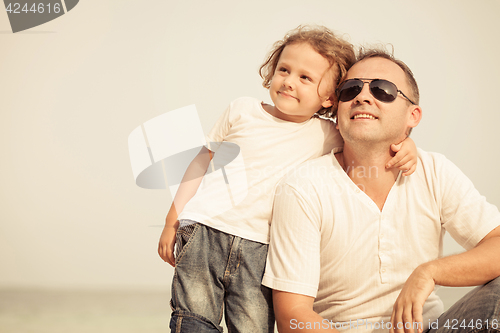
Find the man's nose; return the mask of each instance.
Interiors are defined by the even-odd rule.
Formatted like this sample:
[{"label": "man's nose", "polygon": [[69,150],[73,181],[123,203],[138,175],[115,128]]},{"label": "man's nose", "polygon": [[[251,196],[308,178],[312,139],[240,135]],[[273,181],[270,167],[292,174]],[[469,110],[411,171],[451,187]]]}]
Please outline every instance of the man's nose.
[{"label": "man's nose", "polygon": [[365,102],[366,103],[372,103],[373,101],[373,97],[370,91],[369,84],[371,82],[363,82],[363,86],[361,91],[355,98],[356,102],[361,103]]}]

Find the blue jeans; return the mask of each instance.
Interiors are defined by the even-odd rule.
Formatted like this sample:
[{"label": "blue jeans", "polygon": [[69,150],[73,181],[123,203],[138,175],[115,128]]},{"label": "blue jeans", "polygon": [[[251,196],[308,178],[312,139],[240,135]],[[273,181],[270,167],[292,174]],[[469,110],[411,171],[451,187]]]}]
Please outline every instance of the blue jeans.
[{"label": "blue jeans", "polygon": [[500,332],[500,277],[491,281],[470,291],[439,317],[438,321],[433,324],[425,333],[459,333]]},{"label": "blue jeans", "polygon": [[270,333],[274,332],[274,319],[271,290],[260,283],[264,272],[268,245],[251,241],[232,235],[227,234],[198,223],[178,228],[177,239],[176,266],[172,286],[172,298],[171,303],[173,311],[170,326],[171,332],[179,333],[208,332],[215,333],[222,332],[220,324],[224,310],[228,332]]}]

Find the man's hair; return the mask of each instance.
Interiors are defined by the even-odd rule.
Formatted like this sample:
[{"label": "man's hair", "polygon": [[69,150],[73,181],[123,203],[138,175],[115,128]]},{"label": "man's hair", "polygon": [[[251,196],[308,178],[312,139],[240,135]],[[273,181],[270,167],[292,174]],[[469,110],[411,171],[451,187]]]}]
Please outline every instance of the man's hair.
[{"label": "man's hair", "polygon": [[419,103],[419,89],[417,83],[413,74],[409,67],[402,61],[395,58],[392,52],[388,52],[385,48],[379,47],[374,47],[370,48],[360,47],[357,62],[361,61],[365,59],[377,57],[386,59],[391,61],[396,64],[402,69],[405,74],[408,84],[410,88],[410,95],[413,102],[418,105]]},{"label": "man's hair", "polygon": [[337,112],[338,103],[335,91],[336,86],[340,81],[341,78],[345,76],[348,70],[356,61],[355,53],[352,44],[335,35],[331,30],[323,26],[300,26],[295,29],[288,32],[283,39],[276,42],[269,54],[266,61],[261,66],[259,71],[260,75],[264,80],[262,84],[265,88],[269,88],[278,63],[285,46],[300,43],[307,43],[319,54],[325,58],[329,63],[330,67],[334,69],[334,77],[333,88],[330,94],[329,98],[333,103],[332,107],[320,109],[316,114],[328,117],[335,117]]}]

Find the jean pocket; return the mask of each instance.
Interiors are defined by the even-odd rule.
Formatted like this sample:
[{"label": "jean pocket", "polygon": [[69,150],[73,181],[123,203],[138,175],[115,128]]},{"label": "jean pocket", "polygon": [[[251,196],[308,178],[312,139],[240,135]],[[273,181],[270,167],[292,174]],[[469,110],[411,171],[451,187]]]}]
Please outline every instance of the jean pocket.
[{"label": "jean pocket", "polygon": [[175,260],[177,264],[185,252],[186,249],[192,239],[194,235],[196,230],[198,229],[199,223],[196,223],[181,227],[177,230],[176,237],[176,241]]}]

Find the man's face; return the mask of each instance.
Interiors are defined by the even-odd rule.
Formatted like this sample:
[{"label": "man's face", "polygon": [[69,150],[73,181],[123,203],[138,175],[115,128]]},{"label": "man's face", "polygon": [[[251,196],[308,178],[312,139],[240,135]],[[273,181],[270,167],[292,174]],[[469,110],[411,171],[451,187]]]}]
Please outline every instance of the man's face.
[{"label": "man's face", "polygon": [[398,65],[387,59],[377,57],[368,58],[357,63],[349,70],[346,79],[362,78],[365,83],[362,90],[354,99],[344,102],[339,102],[338,115],[338,129],[346,142],[367,142],[387,144],[398,143],[406,138],[408,129],[417,125],[420,119],[420,111],[416,116],[413,111],[420,108],[410,103],[399,93],[396,99],[392,103],[381,102],[372,95],[369,89],[369,83],[373,79],[385,79],[395,84],[397,88],[411,98],[410,89],[403,71]]}]

